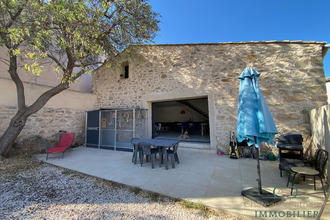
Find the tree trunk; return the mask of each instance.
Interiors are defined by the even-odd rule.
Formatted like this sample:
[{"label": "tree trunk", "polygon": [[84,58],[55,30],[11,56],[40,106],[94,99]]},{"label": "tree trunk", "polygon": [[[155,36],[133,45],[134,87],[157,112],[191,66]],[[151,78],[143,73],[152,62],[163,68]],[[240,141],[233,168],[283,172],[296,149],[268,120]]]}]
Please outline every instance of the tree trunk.
[{"label": "tree trunk", "polygon": [[15,140],[22,130],[24,128],[26,120],[28,117],[24,115],[24,110],[20,110],[22,111],[17,112],[17,114],[12,118],[8,127],[4,134],[1,136],[0,141],[0,152],[1,156],[6,157],[8,157],[10,152],[10,150],[13,145]]},{"label": "tree trunk", "polygon": [[15,140],[20,133],[24,127],[27,119],[31,115],[35,113],[41,109],[49,100],[50,99],[57,94],[68,88],[69,83],[62,83],[57,86],[53,88],[52,88],[44,93],[30,106],[21,108],[11,120],[11,121],[7,129],[0,139],[0,155],[4,157],[8,157],[10,152],[10,150],[13,145]]},{"label": "tree trunk", "polygon": [[13,145],[15,140],[18,136],[24,127],[27,119],[29,116],[38,111],[48,102],[50,98],[61,92],[69,87],[69,82],[61,83],[57,86],[50,89],[42,94],[31,106],[27,107],[25,104],[25,96],[24,87],[23,83],[19,77],[17,70],[17,58],[8,45],[9,56],[10,60],[9,71],[8,71],[12,79],[16,86],[18,106],[18,110],[16,114],[12,119],[7,129],[0,139],[0,156],[9,157],[10,150]]},{"label": "tree trunk", "polygon": [[[26,120],[29,117],[25,113],[27,109],[25,105],[25,97],[24,86],[18,75],[17,68],[17,56],[13,53],[9,44],[7,46],[10,60],[9,69],[8,71],[12,79],[16,86],[17,98],[17,104],[18,110],[15,116],[11,120],[9,125],[7,129],[0,139],[0,156],[8,157],[12,146],[15,140],[20,133],[23,128],[24,128]],[[12,48],[12,49],[16,49],[16,47]]]}]

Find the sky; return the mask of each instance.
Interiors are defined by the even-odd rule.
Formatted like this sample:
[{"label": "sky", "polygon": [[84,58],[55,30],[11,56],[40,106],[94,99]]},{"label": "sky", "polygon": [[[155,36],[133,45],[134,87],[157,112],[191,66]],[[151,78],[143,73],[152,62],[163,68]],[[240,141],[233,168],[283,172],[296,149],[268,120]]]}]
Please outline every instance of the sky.
[{"label": "sky", "polygon": [[[326,42],[330,45],[330,0],[149,0],[153,10],[161,14],[160,31],[154,41],[157,44],[175,44],[198,43],[233,42],[258,41],[265,41],[274,40],[278,41],[287,40],[296,40]],[[330,78],[330,50],[324,60],[325,76]]]}]

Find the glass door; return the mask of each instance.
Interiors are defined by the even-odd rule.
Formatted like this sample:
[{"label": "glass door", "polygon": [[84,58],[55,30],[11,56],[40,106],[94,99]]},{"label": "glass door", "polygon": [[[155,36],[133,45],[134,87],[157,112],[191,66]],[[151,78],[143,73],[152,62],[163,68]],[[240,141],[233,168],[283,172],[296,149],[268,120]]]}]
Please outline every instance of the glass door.
[{"label": "glass door", "polygon": [[86,147],[95,148],[99,148],[99,115],[100,111],[96,110],[97,111],[90,111],[86,113],[86,138],[85,136]]},{"label": "glass door", "polygon": [[134,137],[141,139],[146,138],[147,138],[147,110],[143,109],[136,109],[135,112],[134,133]]},{"label": "glass door", "polygon": [[116,136],[116,111],[114,110],[108,110],[104,111],[101,111],[100,124],[100,148],[103,149],[108,149],[115,150]]},{"label": "glass door", "polygon": [[116,150],[127,151],[131,151],[133,150],[133,146],[131,144],[131,139],[133,138],[134,122],[134,110],[132,109],[130,110],[117,110],[117,119],[116,140]]}]

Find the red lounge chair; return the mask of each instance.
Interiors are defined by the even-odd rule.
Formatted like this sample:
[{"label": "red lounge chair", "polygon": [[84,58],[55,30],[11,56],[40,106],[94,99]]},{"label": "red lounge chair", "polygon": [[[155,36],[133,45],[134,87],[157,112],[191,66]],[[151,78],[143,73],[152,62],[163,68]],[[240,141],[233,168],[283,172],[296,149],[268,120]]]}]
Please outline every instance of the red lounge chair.
[{"label": "red lounge chair", "polygon": [[66,150],[68,148],[72,146],[72,143],[74,139],[75,133],[63,133],[57,146],[51,148],[46,151],[47,155],[46,161],[47,159],[48,161],[48,154],[51,153],[62,153],[62,158],[63,160],[64,153]]}]

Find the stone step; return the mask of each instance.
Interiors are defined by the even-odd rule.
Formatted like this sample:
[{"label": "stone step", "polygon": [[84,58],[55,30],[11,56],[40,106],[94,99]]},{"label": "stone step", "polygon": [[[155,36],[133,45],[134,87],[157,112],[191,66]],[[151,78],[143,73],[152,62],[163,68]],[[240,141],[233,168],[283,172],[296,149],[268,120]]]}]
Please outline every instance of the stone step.
[{"label": "stone step", "polygon": [[188,142],[180,142],[179,145],[179,149],[186,150],[196,151],[200,151],[213,153],[216,151],[211,150],[211,145],[208,143],[204,143]]}]

